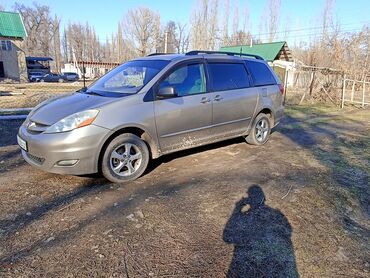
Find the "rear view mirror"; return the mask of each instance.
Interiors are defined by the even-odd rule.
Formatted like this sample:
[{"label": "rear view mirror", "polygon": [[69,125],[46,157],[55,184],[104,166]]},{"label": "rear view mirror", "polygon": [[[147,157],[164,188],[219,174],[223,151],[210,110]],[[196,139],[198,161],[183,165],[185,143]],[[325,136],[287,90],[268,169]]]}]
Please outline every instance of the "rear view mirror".
[{"label": "rear view mirror", "polygon": [[157,97],[161,99],[164,98],[169,98],[176,97],[177,95],[176,91],[174,87],[163,87],[165,88],[160,88],[157,94]]}]

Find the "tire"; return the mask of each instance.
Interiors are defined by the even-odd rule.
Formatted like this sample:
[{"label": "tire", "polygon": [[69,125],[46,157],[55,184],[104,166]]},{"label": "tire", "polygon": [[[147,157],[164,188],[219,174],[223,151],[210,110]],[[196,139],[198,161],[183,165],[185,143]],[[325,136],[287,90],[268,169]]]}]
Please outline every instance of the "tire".
[{"label": "tire", "polygon": [[140,177],[146,169],[149,162],[149,151],[145,142],[137,136],[129,133],[122,134],[114,138],[108,145],[105,150],[102,158],[100,162],[101,171],[105,178],[114,183],[120,183],[134,180]]},{"label": "tire", "polygon": [[270,119],[266,114],[262,113],[261,113],[256,116],[256,117],[253,122],[249,135],[245,138],[246,142],[253,145],[263,145],[268,141],[271,131],[271,124]]}]

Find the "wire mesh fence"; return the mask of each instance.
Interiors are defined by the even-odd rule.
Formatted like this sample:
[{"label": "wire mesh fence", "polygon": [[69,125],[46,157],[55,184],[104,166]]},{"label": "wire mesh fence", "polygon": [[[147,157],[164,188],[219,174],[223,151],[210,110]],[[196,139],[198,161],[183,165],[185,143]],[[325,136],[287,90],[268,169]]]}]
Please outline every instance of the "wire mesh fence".
[{"label": "wire mesh fence", "polygon": [[[285,87],[286,104],[301,104],[305,102],[313,103],[318,102],[328,103],[342,107],[346,104],[350,103],[364,106],[370,104],[370,82],[347,77],[342,73],[336,70],[310,67],[301,67],[288,69],[283,67],[273,67]],[[76,81],[50,82],[25,82],[21,83],[11,82],[0,82],[0,109],[29,107],[33,107],[42,101],[58,95],[74,92],[92,83],[97,79],[86,79],[85,82],[81,79]]]},{"label": "wire mesh fence", "polygon": [[[8,83],[4,82],[0,83],[0,109],[12,108],[29,107],[33,107],[35,106],[44,100],[59,95],[74,92],[84,87],[84,82],[81,80],[77,81],[71,82],[39,82],[17,83]],[[85,86],[87,86],[96,80],[85,80]]]}]

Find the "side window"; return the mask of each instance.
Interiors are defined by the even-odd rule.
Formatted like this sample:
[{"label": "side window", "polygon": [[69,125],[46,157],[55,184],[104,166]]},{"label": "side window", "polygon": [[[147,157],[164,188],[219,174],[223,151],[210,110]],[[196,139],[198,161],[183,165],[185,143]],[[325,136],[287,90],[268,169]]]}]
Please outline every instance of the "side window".
[{"label": "side window", "polygon": [[212,86],[213,90],[218,91],[230,90],[235,89],[245,88],[250,86],[247,72],[245,68],[244,64],[238,63],[210,63],[208,65],[212,81]]},{"label": "side window", "polygon": [[202,93],[206,92],[206,81],[204,69],[204,64],[190,64],[184,66],[177,69],[173,72],[164,80],[159,84],[159,88],[169,87],[173,87],[178,95],[179,96],[183,96]]},{"label": "side window", "polygon": [[263,63],[259,62],[257,62],[247,61],[247,66],[252,76],[255,85],[258,86],[269,85],[276,84],[276,81],[274,77],[268,67],[268,66]]}]

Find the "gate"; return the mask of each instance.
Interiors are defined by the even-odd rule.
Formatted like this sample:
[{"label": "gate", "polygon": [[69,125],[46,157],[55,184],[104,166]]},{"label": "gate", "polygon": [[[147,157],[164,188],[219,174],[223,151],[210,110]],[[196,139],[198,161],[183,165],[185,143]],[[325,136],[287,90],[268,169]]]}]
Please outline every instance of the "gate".
[{"label": "gate", "polygon": [[342,97],[341,108],[343,108],[345,104],[346,103],[359,104],[363,107],[366,105],[370,105],[370,82],[368,82],[364,80],[361,81],[352,79],[344,78],[343,83]]}]

